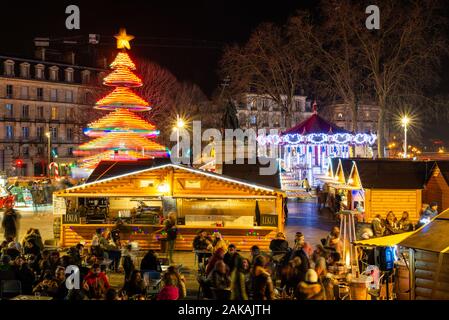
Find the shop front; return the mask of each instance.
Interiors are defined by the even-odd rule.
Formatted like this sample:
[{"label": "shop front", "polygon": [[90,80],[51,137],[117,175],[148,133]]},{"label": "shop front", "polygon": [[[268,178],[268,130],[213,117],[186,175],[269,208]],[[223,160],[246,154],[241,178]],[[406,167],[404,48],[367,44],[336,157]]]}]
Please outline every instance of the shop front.
[{"label": "shop front", "polygon": [[204,229],[211,233],[219,231],[226,242],[235,244],[240,250],[249,250],[252,245],[258,245],[263,249],[267,249],[276,232],[282,231],[284,223],[283,206],[284,193],[277,189],[256,184],[246,181],[178,165],[166,164],[99,180],[55,193],[58,213],[62,213],[61,236],[61,247],[73,246],[80,242],[90,243],[96,229],[121,229],[121,240],[137,243],[140,249],[159,249],[163,235],[159,231],[166,216],[171,212],[176,212],[179,234],[175,248],[179,250],[192,250],[192,242],[199,230]]}]

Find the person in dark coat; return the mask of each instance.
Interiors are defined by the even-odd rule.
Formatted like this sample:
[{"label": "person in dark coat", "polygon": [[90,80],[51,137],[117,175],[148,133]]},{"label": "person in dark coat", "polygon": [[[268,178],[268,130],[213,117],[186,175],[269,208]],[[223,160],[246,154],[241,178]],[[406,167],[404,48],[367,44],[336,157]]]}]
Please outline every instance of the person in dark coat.
[{"label": "person in dark coat", "polygon": [[212,248],[212,244],[213,240],[205,230],[201,230],[197,233],[199,234],[194,238],[193,243],[193,247],[195,251],[200,251],[196,253],[198,258],[198,263],[202,263],[204,259],[209,258],[212,254],[205,251],[207,251],[211,252]]},{"label": "person in dark coat", "polygon": [[4,238],[6,239],[11,238],[15,239],[17,237],[18,233],[18,223],[19,217],[15,210],[13,208],[11,203],[8,202],[4,204],[6,208],[2,222],[2,228],[4,231]]},{"label": "person in dark coat", "polygon": [[236,247],[234,244],[230,244],[226,253],[223,260],[228,267],[230,272],[232,272],[234,269],[238,259],[241,259]]},{"label": "person in dark coat", "polygon": [[151,270],[155,271],[162,272],[162,270],[160,262],[154,250],[149,250],[145,255],[141,261],[140,268],[140,270]]}]

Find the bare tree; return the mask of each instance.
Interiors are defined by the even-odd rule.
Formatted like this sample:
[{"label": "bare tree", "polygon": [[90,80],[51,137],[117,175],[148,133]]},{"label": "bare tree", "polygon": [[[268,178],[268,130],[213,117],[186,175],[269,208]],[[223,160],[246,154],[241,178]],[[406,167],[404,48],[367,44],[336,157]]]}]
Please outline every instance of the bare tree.
[{"label": "bare tree", "polygon": [[350,108],[352,123],[352,130],[357,131],[357,104],[363,97],[363,70],[360,66],[360,60],[361,56],[356,44],[355,37],[348,22],[344,16],[338,14],[340,2],[332,1],[321,4],[320,10],[321,23],[314,21],[308,13],[299,12],[288,21],[288,31],[297,57],[309,57],[309,68],[313,69],[314,79],[308,80],[315,83],[314,87],[318,90],[321,97],[327,96],[334,100],[339,100]]},{"label": "bare tree", "polygon": [[368,30],[365,26],[366,15],[364,11],[367,3],[346,0],[340,8],[339,14],[347,18],[357,38],[364,64],[360,66],[365,69],[373,89],[373,95],[380,109],[378,124],[378,151],[379,157],[384,157],[385,135],[385,123],[388,112],[404,105],[415,105],[419,103],[429,104],[429,99],[425,96],[426,91],[438,78],[437,72],[442,51],[445,50],[446,43],[440,30],[445,22],[438,14],[438,1],[405,1],[385,0],[377,1],[381,14],[381,30]]},{"label": "bare tree", "polygon": [[179,82],[171,72],[155,63],[143,60],[137,63],[138,68],[136,73],[142,78],[143,86],[136,90],[141,96],[151,103],[153,110],[143,115],[156,125],[161,131],[160,142],[169,145],[169,137],[178,114],[189,122],[196,119],[205,119],[210,118],[211,114],[207,107],[209,102],[206,96],[197,85],[184,82]]},{"label": "bare tree", "polygon": [[290,115],[294,96],[300,89],[306,68],[306,59],[297,59],[295,50],[294,50],[284,29],[271,23],[266,23],[259,26],[251,35],[250,39],[245,45],[241,46],[236,45],[226,48],[221,63],[221,71],[224,77],[230,77],[230,85],[229,89],[234,96],[242,95],[249,92],[267,96],[271,99],[283,109],[284,119],[284,125],[287,125],[287,119]]}]

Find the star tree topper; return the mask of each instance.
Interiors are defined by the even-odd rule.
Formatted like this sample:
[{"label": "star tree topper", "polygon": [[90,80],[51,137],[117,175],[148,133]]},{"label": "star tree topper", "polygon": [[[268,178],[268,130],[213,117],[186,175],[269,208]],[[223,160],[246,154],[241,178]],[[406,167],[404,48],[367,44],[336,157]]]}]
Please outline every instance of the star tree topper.
[{"label": "star tree topper", "polygon": [[117,48],[120,49],[126,49],[130,50],[131,48],[129,42],[134,39],[134,36],[130,35],[129,36],[126,32],[126,29],[122,28],[118,31],[120,32],[114,36],[117,40]]}]

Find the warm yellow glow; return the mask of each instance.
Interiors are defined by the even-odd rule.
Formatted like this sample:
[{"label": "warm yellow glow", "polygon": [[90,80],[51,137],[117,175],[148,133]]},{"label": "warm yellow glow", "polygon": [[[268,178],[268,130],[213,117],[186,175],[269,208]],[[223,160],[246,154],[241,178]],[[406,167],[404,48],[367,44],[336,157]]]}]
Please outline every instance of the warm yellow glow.
[{"label": "warm yellow glow", "polygon": [[129,42],[130,41],[134,39],[134,36],[130,35],[127,35],[126,31],[127,30],[123,28],[121,29],[120,29],[119,33],[114,36],[117,40],[117,48],[120,49],[126,49],[130,50],[131,48]]},{"label": "warm yellow glow", "polygon": [[410,118],[407,116],[403,116],[401,119],[401,123],[403,126],[407,126],[410,122]]},{"label": "warm yellow glow", "polygon": [[345,262],[346,266],[350,266],[351,265],[350,256],[350,255],[349,251],[346,251],[346,253]]},{"label": "warm yellow glow", "polygon": [[50,136],[50,132],[46,132],[45,135],[48,139]]},{"label": "warm yellow glow", "polygon": [[351,184],[355,181],[351,178],[349,179],[348,180],[348,184]]},{"label": "warm yellow glow", "polygon": [[158,191],[162,193],[166,193],[170,191],[170,189],[169,185],[165,182],[164,182],[160,184],[159,184],[157,188]]},{"label": "warm yellow glow", "polygon": [[177,124],[177,128],[183,128],[185,126],[185,122],[181,119],[178,119]]}]

